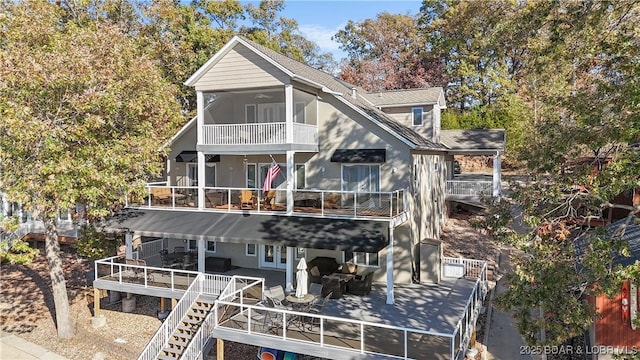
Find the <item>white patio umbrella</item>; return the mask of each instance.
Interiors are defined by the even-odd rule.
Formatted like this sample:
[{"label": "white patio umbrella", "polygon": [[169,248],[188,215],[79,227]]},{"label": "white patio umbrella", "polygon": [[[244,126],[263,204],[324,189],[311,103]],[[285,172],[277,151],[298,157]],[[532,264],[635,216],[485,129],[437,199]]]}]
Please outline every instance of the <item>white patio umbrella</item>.
[{"label": "white patio umbrella", "polygon": [[298,270],[296,274],[296,297],[300,298],[308,293],[308,275],[306,262],[304,258],[301,258],[297,267]]}]

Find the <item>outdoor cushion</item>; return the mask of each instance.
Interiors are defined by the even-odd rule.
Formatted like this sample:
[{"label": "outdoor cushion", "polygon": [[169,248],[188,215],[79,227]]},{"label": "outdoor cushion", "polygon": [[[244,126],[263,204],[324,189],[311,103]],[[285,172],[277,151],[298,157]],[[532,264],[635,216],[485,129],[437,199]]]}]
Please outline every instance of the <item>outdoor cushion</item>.
[{"label": "outdoor cushion", "polygon": [[310,273],[311,276],[319,276],[321,275],[319,270],[317,266],[313,266],[315,267],[311,268]]}]

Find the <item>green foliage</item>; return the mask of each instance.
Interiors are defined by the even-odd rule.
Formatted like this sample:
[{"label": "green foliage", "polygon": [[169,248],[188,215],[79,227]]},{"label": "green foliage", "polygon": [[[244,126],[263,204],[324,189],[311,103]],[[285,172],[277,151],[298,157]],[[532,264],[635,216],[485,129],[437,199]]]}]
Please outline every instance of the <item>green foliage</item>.
[{"label": "green foliage", "polygon": [[115,255],[118,247],[121,245],[121,240],[112,234],[108,234],[98,230],[93,225],[86,225],[82,227],[81,235],[74,245],[74,247],[80,255],[90,259],[99,259]]},{"label": "green foliage", "polygon": [[36,256],[40,253],[38,249],[31,248],[28,243],[22,240],[18,239],[10,239],[0,242],[0,262],[4,261],[8,261],[13,264],[27,264],[33,262]]}]

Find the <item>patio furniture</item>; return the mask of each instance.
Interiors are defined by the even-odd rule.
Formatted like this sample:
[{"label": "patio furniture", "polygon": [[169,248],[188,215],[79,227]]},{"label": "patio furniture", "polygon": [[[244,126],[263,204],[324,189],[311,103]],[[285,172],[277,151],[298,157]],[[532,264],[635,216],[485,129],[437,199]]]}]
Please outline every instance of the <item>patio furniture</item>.
[{"label": "patio furniture", "polygon": [[284,289],[281,285],[277,285],[271,287],[267,289],[265,289],[264,294],[266,298],[271,298],[277,305],[281,305],[285,307],[289,307],[289,303],[286,299],[286,297]]},{"label": "patio furniture", "polygon": [[347,283],[347,292],[350,294],[363,296],[368,295],[371,291],[374,272],[370,271],[365,274],[357,275]]},{"label": "patio furniture", "polygon": [[[323,301],[319,304],[312,304],[308,311],[311,314],[317,315],[321,315],[322,314],[324,309],[329,301],[333,294],[330,292],[324,296]],[[311,327],[315,326],[315,325],[319,326],[320,324],[320,319],[317,317],[307,317],[307,319],[310,319]]]},{"label": "patio furniture", "polygon": [[225,272],[231,269],[231,258],[215,257],[205,257],[205,272]]},{"label": "patio furniture", "polygon": [[328,294],[332,294],[332,298],[337,299],[341,298],[343,294],[343,290],[340,279],[335,277],[324,276],[322,279],[322,297],[326,297]]},{"label": "patio furniture", "polygon": [[322,285],[317,283],[311,283],[309,286],[308,293],[314,296],[316,301],[320,298],[322,297]]},{"label": "patio furniture", "polygon": [[262,203],[262,207],[265,209],[272,209],[272,202],[274,199],[276,195],[276,190],[269,190],[266,196],[263,200]]},{"label": "patio furniture", "polygon": [[[309,270],[309,278],[311,283],[315,283],[322,284],[322,278],[324,275],[328,275],[338,271],[339,265],[335,259],[331,257],[319,257],[315,257],[315,258],[307,263],[307,266]],[[313,270],[315,266],[316,270]]]},{"label": "patio furniture", "polygon": [[175,246],[173,252],[175,254],[179,254],[183,255],[185,252],[185,247],[183,246]]},{"label": "patio furniture", "polygon": [[240,198],[241,208],[242,209],[253,209],[255,206],[255,197],[252,191],[250,190],[241,190]]}]

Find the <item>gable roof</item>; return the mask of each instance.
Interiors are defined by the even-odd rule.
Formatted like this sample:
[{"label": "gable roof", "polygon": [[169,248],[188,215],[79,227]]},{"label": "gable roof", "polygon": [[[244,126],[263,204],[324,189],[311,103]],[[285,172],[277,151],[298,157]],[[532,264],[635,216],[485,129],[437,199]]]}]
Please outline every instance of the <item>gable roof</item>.
[{"label": "gable roof", "polygon": [[449,149],[463,151],[467,150],[486,151],[505,151],[505,129],[481,129],[479,130],[440,130],[440,137],[441,143]]},{"label": "gable roof", "polygon": [[446,104],[444,100],[444,93],[442,87],[433,87],[431,88],[395,90],[382,92],[368,93],[364,95],[372,104],[378,107],[394,107],[401,106],[424,105],[428,105],[439,104],[441,108],[445,108]]},{"label": "gable roof", "polygon": [[352,88],[356,87],[319,70],[295,60],[266,47],[239,36],[235,36],[184,83],[188,86],[192,86],[237,44],[242,44],[280,69],[293,79],[320,89],[325,92],[330,94],[379,126],[386,131],[397,137],[411,147],[419,149],[444,151],[445,147],[427,139],[411,129],[397,122],[376,108],[361,93],[355,98],[351,96]]}]

